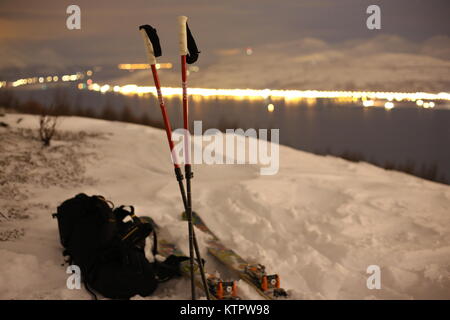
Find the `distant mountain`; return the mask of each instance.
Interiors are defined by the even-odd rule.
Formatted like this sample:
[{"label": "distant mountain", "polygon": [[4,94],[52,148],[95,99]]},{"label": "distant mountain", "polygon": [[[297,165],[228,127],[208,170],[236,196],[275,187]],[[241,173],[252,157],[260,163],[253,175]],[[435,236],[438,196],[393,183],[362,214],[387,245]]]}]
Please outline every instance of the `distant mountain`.
[{"label": "distant mountain", "polygon": [[[365,40],[352,41],[336,44],[330,44],[318,39],[308,38],[297,41],[279,44],[273,44],[252,48],[252,55],[247,55],[244,49],[229,50],[218,53],[218,61],[208,67],[192,73],[189,78],[189,86],[213,88],[299,89],[346,90],[417,91],[429,91],[433,92],[450,91],[450,38],[443,36],[430,39],[420,44],[413,43],[399,37],[384,35]],[[130,74],[114,81],[121,84],[153,85],[147,69]],[[164,86],[179,86],[179,75],[177,70],[171,71],[164,70],[161,74],[161,80]]]},{"label": "distant mountain", "polygon": [[[217,88],[294,89],[400,91],[450,92],[450,36],[437,36],[418,44],[394,35],[381,35],[369,39],[353,40],[337,43],[328,43],[318,38],[305,38],[294,41],[279,43],[273,43],[251,48],[232,48],[209,52],[202,52],[199,61],[194,65],[200,69],[189,73],[189,87]],[[51,55],[45,55],[36,60],[22,59],[24,55],[18,54],[15,58],[16,62],[0,69],[1,80],[11,81],[19,78],[80,71],[94,70],[93,81],[104,84],[119,85],[131,84],[153,86],[153,81],[148,69],[131,72],[118,69],[116,64],[111,63],[95,66],[78,66],[62,63],[60,59],[51,60]],[[161,61],[174,63],[174,68],[170,70],[159,70],[162,86],[180,87],[180,79],[179,62],[161,59]],[[0,55],[4,58],[14,53],[7,50]]]}]

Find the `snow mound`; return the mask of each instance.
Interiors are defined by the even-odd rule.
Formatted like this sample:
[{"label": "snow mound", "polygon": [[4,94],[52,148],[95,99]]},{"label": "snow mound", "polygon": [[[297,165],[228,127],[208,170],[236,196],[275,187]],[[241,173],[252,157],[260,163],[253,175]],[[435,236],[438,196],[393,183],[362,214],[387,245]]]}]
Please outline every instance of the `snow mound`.
[{"label": "snow mound", "polygon": [[[280,146],[280,171],[274,176],[259,176],[259,165],[194,165],[193,206],[213,231],[244,258],[265,264],[268,270],[280,274],[282,286],[289,290],[293,299],[450,299],[450,187],[397,172],[384,170],[365,163],[353,163],[337,158],[319,156]],[[43,150],[35,136],[38,120],[34,115],[5,115],[2,120],[10,124],[10,128],[0,128],[0,212],[0,299],[90,299],[85,290],[70,290],[66,288],[67,276],[59,243],[57,225],[50,215],[62,201],[80,192],[103,195],[117,204],[134,204],[139,215],[150,215],[171,234],[181,248],[187,250],[187,226],[179,217],[183,208],[167,150],[165,133],[161,130],[138,125],[73,117],[64,118],[60,126],[61,133],[50,148]],[[186,279],[171,281],[161,286],[150,299],[189,299],[189,285]],[[381,290],[369,290],[366,285],[369,275],[366,271],[369,265],[379,265],[381,272]],[[206,258],[205,236],[197,232],[201,249]],[[242,292],[253,299],[249,288],[242,286]],[[208,266],[216,267],[209,257]]]}]

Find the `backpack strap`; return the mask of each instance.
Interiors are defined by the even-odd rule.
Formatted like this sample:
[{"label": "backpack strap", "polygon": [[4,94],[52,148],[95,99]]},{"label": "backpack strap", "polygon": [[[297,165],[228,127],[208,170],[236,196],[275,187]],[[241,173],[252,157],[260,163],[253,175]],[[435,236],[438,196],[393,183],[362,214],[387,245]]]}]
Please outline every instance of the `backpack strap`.
[{"label": "backpack strap", "polygon": [[114,209],[114,203],[112,201],[108,200],[104,197],[101,195],[94,195],[93,197],[97,198],[103,201],[108,204],[108,206],[112,209]]},{"label": "backpack strap", "polygon": [[[149,223],[143,223],[139,217],[135,215],[135,211],[134,206],[130,205],[122,205],[114,210],[114,212],[120,224],[127,215],[132,219],[133,224],[133,228],[127,230],[126,234],[122,235],[121,240],[124,241],[130,238],[135,234],[138,240],[145,233],[145,237],[141,239],[144,239],[147,235],[149,229],[145,229],[151,227],[150,233],[154,234],[153,235],[153,242],[152,253],[155,258],[158,253],[158,243],[156,231],[155,231],[153,226]],[[143,228],[144,224],[147,227]],[[127,207],[129,210],[124,209]],[[140,232],[143,234],[139,235],[139,233]],[[156,261],[156,257],[154,260]]]},{"label": "backpack strap", "polygon": [[165,282],[175,277],[181,276],[181,265],[184,261],[189,260],[189,257],[183,256],[170,255],[165,261],[161,262],[155,261],[154,265],[156,270],[157,278],[158,282],[161,283]]},{"label": "backpack strap", "polygon": [[86,290],[92,296],[93,300],[98,300],[97,296],[90,287],[87,282],[87,281],[84,280],[83,282]]},{"label": "backpack strap", "polygon": [[[155,258],[158,253],[158,244],[157,235],[156,231],[153,231],[153,244],[152,253]],[[155,260],[156,262],[156,259]]]}]

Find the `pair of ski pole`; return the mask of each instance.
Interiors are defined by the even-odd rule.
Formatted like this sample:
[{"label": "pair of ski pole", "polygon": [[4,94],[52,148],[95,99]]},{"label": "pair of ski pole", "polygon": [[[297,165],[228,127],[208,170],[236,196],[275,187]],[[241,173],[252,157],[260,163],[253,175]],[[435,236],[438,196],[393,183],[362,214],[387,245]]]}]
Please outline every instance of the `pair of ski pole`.
[{"label": "pair of ski pole", "polygon": [[148,25],[139,26],[147,51],[147,55],[152,72],[162,115],[169,146],[174,167],[175,175],[178,182],[188,223],[189,241],[190,274],[192,299],[196,300],[195,288],[194,253],[195,253],[205,293],[208,300],[210,299],[209,289],[206,280],[203,263],[192,223],[192,211],[191,180],[193,177],[190,155],[190,139],[188,115],[187,74],[187,64],[194,63],[197,59],[199,53],[194,40],[187,24],[187,16],[178,16],[179,30],[179,38],[181,62],[182,93],[184,136],[185,173],[186,183],[186,190],[184,189],[183,176],[177,154],[172,139],[172,131],[161,90],[156,64],[156,57],[162,56],[162,51],[156,29]]}]

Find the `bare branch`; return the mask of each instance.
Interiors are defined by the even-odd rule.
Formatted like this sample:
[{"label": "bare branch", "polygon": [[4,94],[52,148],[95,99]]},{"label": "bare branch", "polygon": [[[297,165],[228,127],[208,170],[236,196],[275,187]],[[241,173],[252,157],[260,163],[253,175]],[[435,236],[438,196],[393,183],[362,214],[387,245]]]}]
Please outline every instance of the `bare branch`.
[{"label": "bare branch", "polygon": [[58,121],[58,117],[55,114],[54,109],[55,109],[54,105],[51,105],[49,109],[44,109],[40,117],[39,122],[39,131],[40,139],[43,143],[44,146],[50,146],[50,143],[53,136],[56,131],[56,126]]}]

